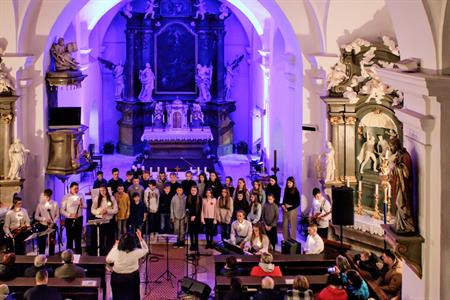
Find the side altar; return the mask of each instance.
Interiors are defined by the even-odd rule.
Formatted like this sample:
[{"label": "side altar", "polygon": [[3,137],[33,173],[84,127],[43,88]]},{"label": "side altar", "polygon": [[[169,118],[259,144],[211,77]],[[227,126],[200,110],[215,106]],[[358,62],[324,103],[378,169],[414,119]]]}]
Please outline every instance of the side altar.
[{"label": "side altar", "polygon": [[[124,65],[112,63],[104,59],[98,59],[113,72],[116,85],[115,99],[117,108],[122,114],[119,124],[119,137],[118,152],[128,155],[135,155],[149,149],[152,157],[169,158],[175,155],[190,157],[207,157],[232,153],[234,123],[229,115],[236,110],[235,101],[229,97],[229,86],[226,76],[228,67],[236,68],[242,58],[232,66],[225,66],[224,39],[226,31],[225,22],[230,13],[225,3],[213,0],[195,2],[190,0],[162,0],[151,2],[142,12],[130,2],[120,14],[126,19],[126,59]],[[200,127],[197,120],[192,120],[194,107],[199,108],[203,116]]]}]

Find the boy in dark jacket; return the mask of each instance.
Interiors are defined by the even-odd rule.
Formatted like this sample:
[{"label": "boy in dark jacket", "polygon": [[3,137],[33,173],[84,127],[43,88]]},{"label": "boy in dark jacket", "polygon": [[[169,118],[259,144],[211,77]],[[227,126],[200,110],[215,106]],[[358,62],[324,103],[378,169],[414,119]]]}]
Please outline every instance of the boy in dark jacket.
[{"label": "boy in dark jacket", "polygon": [[172,229],[171,230],[170,214],[170,210],[172,197],[171,192],[171,187],[170,183],[166,183],[164,186],[163,192],[160,194],[158,211],[160,215],[160,233],[171,233]]}]

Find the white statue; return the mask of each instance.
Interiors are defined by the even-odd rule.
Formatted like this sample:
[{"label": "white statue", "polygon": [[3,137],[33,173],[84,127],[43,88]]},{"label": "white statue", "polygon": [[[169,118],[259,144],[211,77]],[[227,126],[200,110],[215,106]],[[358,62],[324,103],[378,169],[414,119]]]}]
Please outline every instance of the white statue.
[{"label": "white statue", "polygon": [[122,98],[124,89],[124,73],[123,75],[124,69],[122,64],[121,64],[114,65],[114,67],[113,72],[115,84],[115,98],[118,99]]},{"label": "white statue", "polygon": [[154,113],[153,112],[154,121],[160,120],[162,122],[163,120],[164,110],[162,102],[157,102],[155,106]]},{"label": "white statue", "polygon": [[78,51],[76,43],[72,42],[66,45],[63,38],[59,38],[57,42],[52,45],[50,52],[55,61],[55,65],[56,71],[67,71],[71,70],[75,71],[79,70],[79,65],[77,61],[73,58],[71,53]]},{"label": "white statue", "polygon": [[390,155],[390,146],[387,140],[384,139],[383,135],[378,135],[378,139],[377,148],[378,153],[383,157],[389,157]]},{"label": "white statue", "polygon": [[377,159],[375,153],[375,137],[373,136],[368,135],[368,139],[367,140],[363,145],[357,158],[357,159],[361,165],[360,166],[360,173],[363,174],[365,165],[371,160],[373,161],[373,169],[376,173],[377,169]]},{"label": "white statue", "polygon": [[400,56],[399,49],[397,46],[395,41],[389,37],[387,36],[382,36],[382,40],[384,45],[388,47],[391,52],[395,55]]},{"label": "white statue", "polygon": [[130,0],[125,6],[123,10],[124,15],[128,18],[132,18],[132,12],[133,8]]},{"label": "white statue", "polygon": [[228,6],[224,3],[222,3],[219,8],[219,13],[220,11],[219,18],[219,19],[223,20],[229,16],[229,10]]},{"label": "white statue", "polygon": [[199,64],[198,63],[197,68],[196,82],[199,89],[199,95],[197,99],[200,103],[203,103],[211,100],[211,95],[210,91],[212,80],[212,66],[203,66]]},{"label": "white statue", "polygon": [[15,90],[15,89],[11,80],[9,80],[8,75],[0,70],[0,95],[12,95]]},{"label": "white statue", "polygon": [[141,102],[149,102],[153,100],[152,95],[153,90],[154,88],[154,84],[155,76],[151,69],[150,64],[146,62],[146,66],[144,70],[140,70],[139,73],[139,78],[141,82],[142,86],[142,88],[138,98]]},{"label": "white statue", "polygon": [[326,173],[325,182],[330,182],[335,180],[335,172],[336,168],[335,159],[335,150],[331,142],[327,141],[327,147],[328,151],[326,154]]},{"label": "white statue", "polygon": [[191,116],[192,114],[192,122],[195,121],[199,121],[202,123],[204,123],[204,115],[202,111],[201,107],[199,103],[194,102],[192,105]]},{"label": "white statue", "polygon": [[333,67],[332,68],[330,73],[328,74],[327,79],[328,83],[327,88],[329,90],[333,87],[334,87],[340,84],[340,83],[348,78],[348,76],[346,73],[346,65],[340,62]]},{"label": "white statue", "polygon": [[150,18],[153,19],[154,19],[155,15],[155,8],[159,7],[159,5],[155,3],[155,0],[150,0],[146,2],[146,5],[144,19],[146,19],[150,14]]},{"label": "white statue", "polygon": [[207,12],[206,8],[206,4],[204,0],[198,0],[198,3],[193,5],[198,8],[197,9],[194,19],[198,19],[200,16],[201,20],[204,20],[206,12]]},{"label": "white statue", "polygon": [[13,143],[11,145],[9,149],[10,168],[9,170],[8,177],[11,181],[12,180],[20,179],[20,172],[25,163],[26,159],[26,153],[30,153],[30,150],[26,149],[19,139],[15,139]]}]

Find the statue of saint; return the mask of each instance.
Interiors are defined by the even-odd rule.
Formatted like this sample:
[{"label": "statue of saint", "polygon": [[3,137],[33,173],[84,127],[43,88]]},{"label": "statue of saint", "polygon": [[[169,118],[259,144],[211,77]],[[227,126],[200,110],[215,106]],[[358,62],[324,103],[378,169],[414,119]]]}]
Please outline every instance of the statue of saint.
[{"label": "statue of saint", "polygon": [[194,18],[197,19],[200,17],[202,21],[204,20],[206,12],[207,12],[206,8],[206,4],[204,0],[198,0],[198,3],[193,5],[198,8],[197,9],[197,10]]},{"label": "statue of saint", "polygon": [[211,96],[210,89],[212,81],[212,66],[208,66],[210,67],[199,65],[198,63],[197,68],[196,82],[199,89],[199,95],[197,99],[200,103],[202,103],[207,102],[211,100]]},{"label": "statue of saint", "polygon": [[155,0],[150,0],[146,2],[146,6],[144,18],[145,20],[150,14],[150,18],[153,19],[154,19],[155,15],[155,8],[159,7],[159,5],[155,3]]},{"label": "statue of saint", "polygon": [[197,125],[201,126],[204,122],[204,115],[202,111],[201,106],[199,103],[194,102],[192,105],[191,114],[191,125]]},{"label": "statue of saint", "polygon": [[157,102],[155,106],[154,112],[153,117],[154,115],[154,120],[160,120],[162,121],[164,113],[164,110],[162,102]]},{"label": "statue of saint", "polygon": [[390,155],[390,147],[388,141],[384,139],[383,135],[378,135],[378,139],[377,148],[378,153],[384,158],[385,157]]},{"label": "statue of saint", "polygon": [[57,43],[53,44],[50,50],[51,54],[55,61],[55,65],[56,71],[79,71],[79,65],[77,61],[73,58],[71,53],[78,50],[76,45],[77,44],[73,42],[66,45],[63,38],[59,38]]},{"label": "statue of saint", "polygon": [[399,139],[397,138],[392,138],[389,143],[394,156],[391,175],[392,179],[393,195],[397,207],[396,216],[394,227],[395,231],[399,234],[416,234],[416,226],[413,214],[413,185],[412,164],[412,160],[410,155],[405,148],[403,148]]},{"label": "statue of saint", "polygon": [[152,95],[154,87],[154,83],[155,77],[154,73],[152,71],[149,63],[146,63],[146,66],[144,70],[140,70],[139,74],[139,78],[141,82],[142,86],[142,88],[138,98],[141,102],[149,102],[153,100]]},{"label": "statue of saint", "polygon": [[377,169],[377,159],[375,153],[375,137],[368,134],[368,138],[367,140],[363,145],[357,158],[357,159],[360,163],[360,173],[363,174],[365,165],[371,160],[373,161],[373,169],[376,173]]},{"label": "statue of saint", "polygon": [[0,70],[0,96],[8,96],[12,95],[15,90],[14,86],[12,82],[8,77],[8,75],[4,72]]},{"label": "statue of saint", "polygon": [[20,179],[20,172],[26,160],[26,153],[30,153],[30,150],[26,149],[19,139],[15,139],[13,143],[11,145],[9,149],[10,168],[9,170],[8,177],[11,181],[12,180]]},{"label": "statue of saint", "polygon": [[326,161],[325,159],[326,165],[326,171],[325,182],[335,181],[335,172],[336,168],[335,159],[335,151],[334,147],[332,143],[328,141],[327,143],[327,147],[328,151],[326,154]]},{"label": "statue of saint", "polygon": [[113,73],[115,85],[115,98],[118,99],[122,98],[123,97],[124,85],[124,69],[123,65],[119,64],[115,65],[114,64]]}]

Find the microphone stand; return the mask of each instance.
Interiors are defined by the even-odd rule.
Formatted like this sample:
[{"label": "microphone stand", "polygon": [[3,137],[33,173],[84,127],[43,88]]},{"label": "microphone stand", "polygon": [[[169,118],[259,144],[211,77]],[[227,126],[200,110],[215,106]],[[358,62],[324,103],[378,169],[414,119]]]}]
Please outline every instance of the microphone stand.
[{"label": "microphone stand", "polygon": [[[51,213],[51,209],[49,207],[47,210],[50,217],[51,221],[53,225],[53,227],[56,227],[55,230],[57,235],[58,243],[58,247],[60,253],[61,251],[62,242],[61,240],[60,233],[57,227],[55,222],[53,217]],[[49,241],[49,248],[50,246],[50,233],[48,237]]]}]

